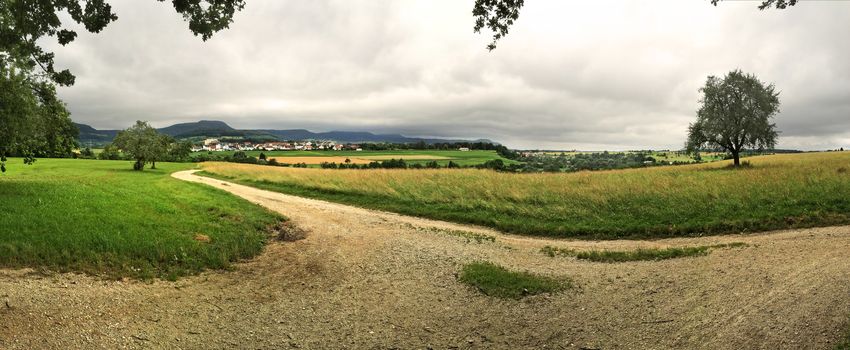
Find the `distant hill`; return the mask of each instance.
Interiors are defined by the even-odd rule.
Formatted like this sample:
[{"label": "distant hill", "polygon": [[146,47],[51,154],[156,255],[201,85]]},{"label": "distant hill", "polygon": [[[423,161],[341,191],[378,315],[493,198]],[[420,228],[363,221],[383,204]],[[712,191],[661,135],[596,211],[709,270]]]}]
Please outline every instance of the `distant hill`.
[{"label": "distant hill", "polygon": [[201,136],[219,137],[224,136],[244,136],[244,132],[239,131],[233,128],[221,121],[215,121],[201,120],[201,121],[189,123],[182,123],[159,129],[160,132],[178,138],[183,138]]},{"label": "distant hill", "polygon": [[75,123],[79,130],[80,131],[79,138],[80,141],[84,146],[90,144],[102,144],[111,142],[114,139],[118,132],[118,130],[98,130],[88,125]]},{"label": "distant hill", "polygon": [[[492,141],[484,139],[474,140],[467,140],[409,137],[398,134],[376,134],[368,132],[340,131],[320,132],[318,133],[303,129],[291,129],[285,130],[267,129],[245,130],[236,129],[221,121],[202,120],[197,122],[175,124],[158,130],[163,133],[179,139],[199,139],[209,137],[224,137],[241,138],[255,140],[323,140],[347,143],[376,143],[380,142],[395,143],[409,143],[424,142],[429,144],[447,142],[483,142],[492,143]],[[88,125],[82,124],[76,124],[80,131],[80,141],[83,145],[92,144],[100,145],[111,142],[120,130],[98,130]]]}]

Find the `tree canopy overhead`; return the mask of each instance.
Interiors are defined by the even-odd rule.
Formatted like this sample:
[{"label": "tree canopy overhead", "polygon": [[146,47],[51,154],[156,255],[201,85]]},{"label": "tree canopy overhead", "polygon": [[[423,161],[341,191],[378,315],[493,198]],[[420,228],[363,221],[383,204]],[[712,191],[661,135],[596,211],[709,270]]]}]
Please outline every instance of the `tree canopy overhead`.
[{"label": "tree canopy overhead", "polygon": [[[762,0],[761,4],[758,8],[761,10],[770,9],[768,8],[784,9],[789,6],[793,6],[797,4],[800,0]],[[711,0],[711,3],[716,6],[721,1],[727,1],[725,0]]]},{"label": "tree canopy overhead", "polygon": [[752,74],[746,74],[739,70],[734,70],[722,78],[709,76],[705,85],[699,90],[703,95],[697,115],[697,121],[690,125],[688,134],[687,149],[692,152],[702,149],[723,149],[732,155],[736,166],[740,165],[740,153],[746,149],[771,149],[775,146],[778,136],[775,124],[770,121],[779,111],[779,94],[773,84],[765,84]]},{"label": "tree canopy overhead", "polygon": [[475,19],[474,31],[479,34],[482,29],[487,28],[493,32],[493,41],[486,47],[491,51],[496,48],[496,42],[503,37],[508,34],[510,26],[519,18],[519,11],[524,5],[524,0],[476,0],[473,9],[473,15]]},{"label": "tree canopy overhead", "polygon": [[[479,34],[482,29],[486,28],[493,32],[493,41],[486,48],[491,51],[496,48],[496,43],[502,38],[508,34],[511,25],[518,20],[520,10],[524,5],[524,0],[476,0],[473,11],[473,15],[475,19],[474,31]],[[771,8],[784,9],[797,4],[800,0],[762,0],[758,8],[762,10]],[[719,2],[729,0],[710,0],[713,5],[717,6]]]},{"label": "tree canopy overhead", "polygon": [[[78,34],[61,21],[60,14],[64,12],[74,22],[81,25],[89,32],[98,33],[118,18],[106,0],[0,0],[0,50],[3,54],[2,59],[31,74],[31,78],[45,79],[64,86],[73,85],[76,77],[68,70],[56,68],[54,64],[54,53],[46,51],[37,44],[38,40],[47,37],[55,37],[59,44],[66,45],[74,41]],[[216,32],[228,27],[236,12],[244,8],[244,0],[171,0],[173,7],[188,22],[190,30],[204,40],[208,39]],[[35,73],[38,68],[41,72]],[[167,0],[155,0],[162,2]]]},{"label": "tree canopy overhead", "polygon": [[[68,154],[77,143],[78,131],[71,121],[69,112],[56,95],[55,85],[68,86],[75,84],[75,76],[67,69],[56,68],[54,60],[55,55],[39,46],[39,40],[54,38],[60,45],[67,45],[73,42],[79,34],[70,27],[71,22],[81,25],[87,32],[98,33],[118,18],[107,0],[0,0],[0,115],[0,171],[5,171],[6,157],[10,155],[23,156],[26,163],[32,163],[35,156],[63,156]],[[188,22],[190,30],[205,41],[216,32],[229,26],[235,13],[244,8],[244,0],[170,0],[175,10]],[[63,23],[60,17],[65,15],[71,20]]]}]

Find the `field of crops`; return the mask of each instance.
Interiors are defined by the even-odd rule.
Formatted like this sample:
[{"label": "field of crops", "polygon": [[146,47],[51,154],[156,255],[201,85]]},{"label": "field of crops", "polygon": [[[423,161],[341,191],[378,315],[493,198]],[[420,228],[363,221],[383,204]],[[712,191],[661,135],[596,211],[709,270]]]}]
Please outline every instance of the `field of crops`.
[{"label": "field of crops", "polygon": [[168,176],[171,172],[191,168],[194,164],[157,163],[157,170],[131,171],[133,162],[61,159],[38,159],[34,165],[27,166],[19,159],[10,159],[8,172],[0,176],[0,267],[43,267],[63,271],[81,271],[112,276],[159,277],[171,278],[197,272],[207,268],[226,268],[231,262],[259,254],[267,235],[266,228],[282,219],[278,215],[223,192],[203,185],[184,182]]},{"label": "field of crops", "polygon": [[[500,159],[506,164],[517,163],[502,157],[494,151],[488,150],[472,150],[468,151],[448,150],[422,150],[356,151],[350,150],[336,151],[246,151],[247,156],[258,157],[262,152],[269,158],[274,158],[281,163],[298,163],[303,162],[314,165],[319,164],[325,161],[341,163],[348,159],[357,164],[363,164],[375,161],[394,159],[404,159],[408,164],[424,163],[435,161],[443,167],[451,161],[463,166],[472,166],[484,163],[489,160]],[[213,155],[232,155],[234,151],[225,151],[223,152],[212,152]],[[207,154],[207,152],[199,152],[195,154]]]},{"label": "field of crops", "polygon": [[695,165],[610,171],[549,174],[514,174],[472,169],[444,170],[341,170],[295,169],[224,163],[209,163],[202,165],[207,174],[270,190],[412,215],[488,226],[509,232],[542,236],[600,238],[683,236],[850,223],[850,152],[834,152],[762,156],[747,158],[753,167],[729,170],[727,161]]}]

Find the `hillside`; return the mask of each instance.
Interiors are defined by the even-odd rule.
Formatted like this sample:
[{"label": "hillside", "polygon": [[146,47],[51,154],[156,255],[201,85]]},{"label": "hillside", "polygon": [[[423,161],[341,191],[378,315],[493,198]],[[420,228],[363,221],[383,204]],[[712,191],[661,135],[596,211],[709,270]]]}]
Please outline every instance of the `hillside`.
[{"label": "hillside", "polygon": [[220,121],[201,120],[197,122],[175,124],[171,126],[159,129],[158,130],[163,133],[171,136],[180,138],[200,136],[242,136],[245,134]]},{"label": "hillside", "polygon": [[79,140],[83,145],[94,144],[101,144],[110,142],[114,139],[118,132],[118,130],[98,130],[88,125],[76,123],[73,123],[78,127],[79,131]]},{"label": "hillside", "polygon": [[[258,140],[324,140],[348,143],[376,143],[380,142],[395,143],[410,143],[423,142],[431,144],[445,142],[493,142],[485,139],[471,140],[408,137],[400,134],[375,134],[370,132],[352,131],[313,132],[305,129],[236,129],[221,121],[202,120],[197,122],[181,123],[158,129],[162,133],[181,139],[192,138],[217,137],[231,137]],[[85,145],[90,144],[104,144],[112,141],[117,134],[119,130],[98,130],[88,125],[75,123],[80,130],[80,142]]]}]

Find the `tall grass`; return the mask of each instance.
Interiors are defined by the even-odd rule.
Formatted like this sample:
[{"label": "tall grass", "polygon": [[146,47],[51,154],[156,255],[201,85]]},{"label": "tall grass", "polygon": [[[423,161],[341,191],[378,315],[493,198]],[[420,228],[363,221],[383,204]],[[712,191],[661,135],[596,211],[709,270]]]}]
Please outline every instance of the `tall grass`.
[{"label": "tall grass", "polygon": [[225,163],[209,163],[202,165],[207,174],[270,190],[424,217],[489,226],[508,232],[533,235],[588,238],[657,237],[712,234],[850,223],[850,156],[850,152],[831,152],[750,157],[751,167],[740,169],[727,169],[728,162],[683,166],[559,174],[518,174],[469,169],[457,170],[379,170],[363,171],[279,168]]},{"label": "tall grass", "polygon": [[211,268],[227,268],[231,262],[259,254],[266,236],[266,227],[280,221],[279,216],[231,195],[207,186],[182,181],[169,177],[170,172],[188,168],[193,165],[160,163],[157,170],[132,171],[130,162],[117,161],[69,160],[40,159],[33,165],[14,164],[6,175],[0,175],[0,267],[39,267],[63,271],[79,271],[116,277],[120,276],[173,278]]}]

